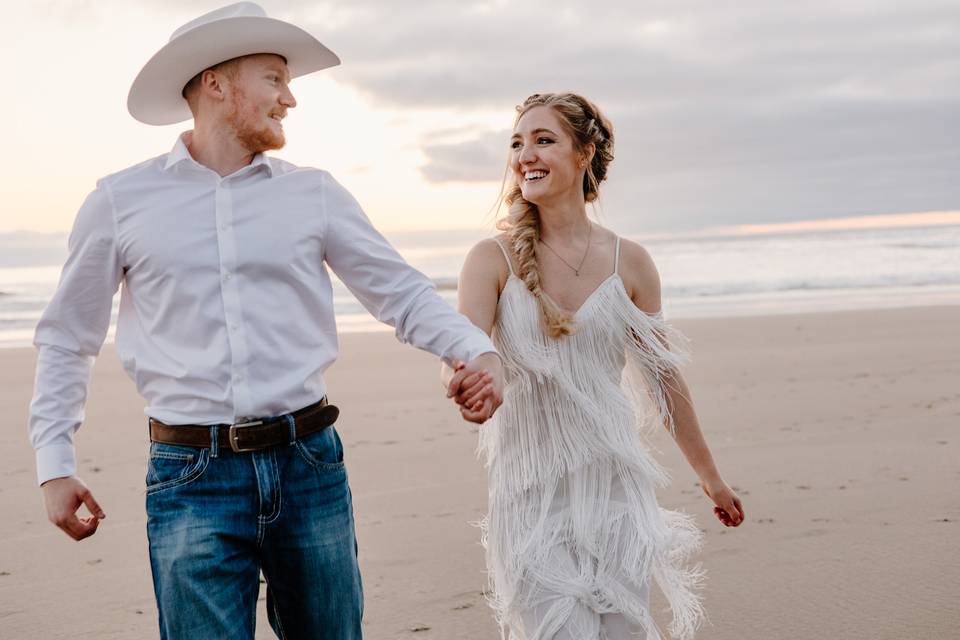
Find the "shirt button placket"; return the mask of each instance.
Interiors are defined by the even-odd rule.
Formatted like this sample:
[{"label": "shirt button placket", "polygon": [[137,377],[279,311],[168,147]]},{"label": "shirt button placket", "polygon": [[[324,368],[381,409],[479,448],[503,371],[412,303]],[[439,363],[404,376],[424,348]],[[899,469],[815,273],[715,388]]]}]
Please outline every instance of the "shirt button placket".
[{"label": "shirt button placket", "polygon": [[252,408],[247,379],[244,373],[248,358],[246,342],[243,335],[242,326],[243,321],[238,280],[235,276],[239,258],[234,229],[233,202],[231,191],[222,179],[216,188],[216,221],[222,283],[221,289],[225,324],[231,352],[231,375],[234,409],[235,415],[250,415]]}]

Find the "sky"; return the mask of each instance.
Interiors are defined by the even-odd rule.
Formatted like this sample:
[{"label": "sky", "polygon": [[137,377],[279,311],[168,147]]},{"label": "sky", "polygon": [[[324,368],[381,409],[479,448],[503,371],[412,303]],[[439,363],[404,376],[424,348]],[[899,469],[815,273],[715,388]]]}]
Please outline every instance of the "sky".
[{"label": "sky", "polygon": [[[342,66],[293,80],[291,87],[299,102],[285,121],[288,146],[273,154],[295,163],[329,170],[356,195],[375,224],[386,231],[490,228],[503,177],[515,106],[533,92],[573,90],[595,101],[614,123],[616,156],[602,191],[598,220],[621,233],[683,233],[714,227],[751,228],[833,218],[960,210],[960,4],[954,0],[804,0],[629,0],[486,2],[424,0],[264,1],[268,14],[306,28],[342,58]],[[98,178],[169,150],[188,123],[158,128],[137,123],[126,111],[126,95],[137,72],[178,26],[226,2],[199,0],[40,0],[5,2],[0,38],[5,70],[1,105],[8,151],[0,157],[0,231],[68,231],[77,209]]]}]

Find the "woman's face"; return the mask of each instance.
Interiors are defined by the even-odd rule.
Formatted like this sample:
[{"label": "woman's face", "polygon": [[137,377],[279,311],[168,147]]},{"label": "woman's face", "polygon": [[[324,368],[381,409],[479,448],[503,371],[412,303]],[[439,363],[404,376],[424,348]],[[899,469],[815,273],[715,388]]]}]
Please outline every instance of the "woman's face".
[{"label": "woman's face", "polygon": [[552,108],[544,106],[530,108],[518,121],[511,138],[510,168],[525,200],[538,205],[557,204],[569,198],[584,202],[582,185],[585,168],[580,166],[582,154],[575,149],[573,138],[567,132],[560,118]]}]

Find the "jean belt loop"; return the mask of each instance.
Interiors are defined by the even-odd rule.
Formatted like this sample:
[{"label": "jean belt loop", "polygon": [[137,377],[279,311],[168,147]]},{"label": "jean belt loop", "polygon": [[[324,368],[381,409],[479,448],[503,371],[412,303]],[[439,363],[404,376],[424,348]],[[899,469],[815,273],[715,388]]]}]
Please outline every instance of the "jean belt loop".
[{"label": "jean belt loop", "polygon": [[293,445],[296,440],[296,431],[295,420],[291,414],[285,414],[284,417],[288,424],[289,434],[289,445]]},{"label": "jean belt loop", "polygon": [[219,450],[218,436],[219,432],[219,427],[216,425],[210,427],[211,458],[217,458]]}]

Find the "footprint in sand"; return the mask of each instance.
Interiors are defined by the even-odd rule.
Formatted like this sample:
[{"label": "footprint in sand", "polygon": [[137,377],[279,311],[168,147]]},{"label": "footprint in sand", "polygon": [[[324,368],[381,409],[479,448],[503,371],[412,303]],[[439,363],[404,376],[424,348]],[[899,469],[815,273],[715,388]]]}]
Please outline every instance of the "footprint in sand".
[{"label": "footprint in sand", "polygon": [[471,608],[474,605],[471,603],[466,603],[459,605],[452,608],[452,610],[456,611],[459,610],[463,610]]},{"label": "footprint in sand", "polygon": [[810,486],[806,485],[796,485],[795,488],[799,490],[810,490],[811,488]]}]

